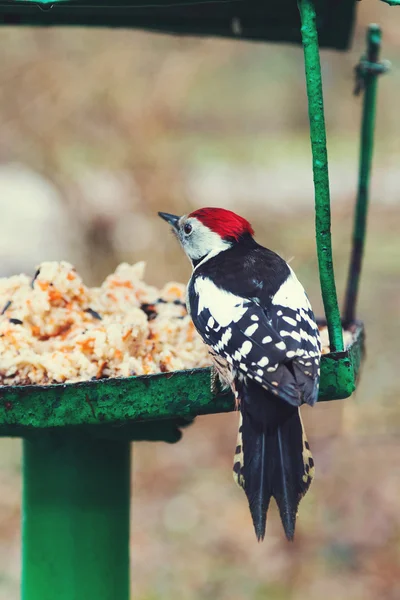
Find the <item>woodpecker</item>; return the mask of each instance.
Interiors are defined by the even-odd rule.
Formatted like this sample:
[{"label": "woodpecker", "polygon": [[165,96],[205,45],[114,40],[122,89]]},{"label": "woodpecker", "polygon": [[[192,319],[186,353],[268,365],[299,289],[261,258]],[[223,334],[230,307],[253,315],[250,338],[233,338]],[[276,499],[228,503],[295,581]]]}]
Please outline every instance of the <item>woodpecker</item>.
[{"label": "woodpecker", "polygon": [[187,287],[187,307],[196,329],[209,349],[214,369],[224,388],[232,388],[240,415],[238,436],[233,467],[234,478],[246,493],[257,539],[261,542],[265,535],[267,513],[271,497],[276,500],[287,539],[293,540],[299,503],[309,488],[314,476],[314,462],[300,416],[299,406],[304,403],[313,406],[317,400],[319,385],[321,346],[317,324],[306,292],[289,265],[279,255],[255,242],[253,228],[247,220],[229,210],[207,207],[180,217],[159,211],[159,216],[169,223],[193,266],[193,272]]}]

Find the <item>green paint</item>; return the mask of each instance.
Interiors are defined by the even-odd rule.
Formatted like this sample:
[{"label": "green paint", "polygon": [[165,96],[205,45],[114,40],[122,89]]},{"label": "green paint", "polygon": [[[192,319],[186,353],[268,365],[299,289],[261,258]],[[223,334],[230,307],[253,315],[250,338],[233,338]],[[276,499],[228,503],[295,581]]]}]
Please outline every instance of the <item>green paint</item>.
[{"label": "green paint", "polygon": [[[134,28],[182,35],[219,36],[240,40],[252,40],[301,44],[300,21],[295,0],[261,0],[200,2],[196,0],[185,0],[173,3],[169,0],[158,0],[154,2],[141,0],[30,0],[3,0],[0,4],[0,24],[25,25],[68,25]],[[319,18],[318,28],[321,46],[343,50],[348,48],[351,42],[357,0],[316,0]]]},{"label": "green paint", "polygon": [[364,330],[361,323],[357,321],[356,326],[356,341],[346,351],[331,353],[323,357],[322,368],[322,390],[323,396],[318,400],[337,400],[347,398],[355,391],[359,376],[362,360],[364,356]]},{"label": "green paint", "polygon": [[378,75],[384,71],[383,65],[378,63],[381,40],[381,31],[379,25],[371,24],[367,32],[367,51],[366,56],[362,57],[358,70],[364,92],[360,152],[359,178],[353,235],[352,250],[347,284],[344,314],[344,323],[351,323],[355,318],[357,301],[365,242],[367,216],[369,201],[369,193],[371,169],[373,153],[376,108],[377,85]]},{"label": "green paint", "polygon": [[331,233],[330,201],[328,163],[322,87],[322,82],[316,21],[316,12],[313,0],[297,0],[302,24],[301,30],[303,43],[308,101],[312,153],[315,196],[316,226],[316,240],[322,295],[329,333],[330,344],[332,351],[343,351],[342,328],[335,283],[332,254]]},{"label": "green paint", "polygon": [[[210,369],[199,369],[192,371],[181,371],[170,374],[162,374],[143,377],[135,377],[61,385],[6,387],[0,388],[0,436],[37,436],[41,430],[52,428],[86,428],[88,433],[106,438],[117,439],[165,439],[171,442],[177,441],[181,435],[179,430],[186,422],[178,419],[191,419],[198,415],[233,411],[233,400],[230,393],[214,397],[210,391]],[[354,358],[362,353],[363,339],[363,326],[359,323],[355,343],[345,352],[338,352],[324,355],[322,359],[320,400],[329,400],[348,397],[354,390],[359,363]]]},{"label": "green paint", "polygon": [[390,5],[391,6],[399,6],[400,4],[400,0],[381,0],[384,2]]},{"label": "green paint", "polygon": [[94,439],[74,433],[64,431],[56,433],[43,433],[36,441],[24,441],[23,499],[22,539],[23,543],[22,600],[129,600],[129,517],[130,495],[130,443]]}]

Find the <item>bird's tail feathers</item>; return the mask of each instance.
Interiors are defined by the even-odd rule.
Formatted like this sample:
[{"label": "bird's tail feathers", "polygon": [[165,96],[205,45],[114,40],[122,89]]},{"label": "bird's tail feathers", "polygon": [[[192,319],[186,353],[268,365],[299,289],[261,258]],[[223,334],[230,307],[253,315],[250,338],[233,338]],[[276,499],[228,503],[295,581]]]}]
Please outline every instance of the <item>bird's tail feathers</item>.
[{"label": "bird's tail feathers", "polygon": [[314,463],[305,433],[298,408],[291,406],[256,385],[243,385],[240,394],[240,423],[234,463],[234,476],[237,482],[244,490],[247,496],[256,534],[259,541],[263,539],[265,535],[267,512],[271,496],[276,500],[287,539],[293,539],[298,508],[301,499],[308,490],[314,475]]}]

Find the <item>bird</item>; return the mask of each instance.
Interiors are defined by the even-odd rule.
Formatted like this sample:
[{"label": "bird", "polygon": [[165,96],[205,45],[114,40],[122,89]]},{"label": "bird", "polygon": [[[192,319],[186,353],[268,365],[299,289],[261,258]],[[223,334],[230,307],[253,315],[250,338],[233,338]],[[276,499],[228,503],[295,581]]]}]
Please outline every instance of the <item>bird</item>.
[{"label": "bird", "polygon": [[222,389],[232,389],[239,414],[239,427],[233,466],[234,479],[246,494],[257,540],[261,542],[265,538],[267,515],[271,497],[276,501],[286,537],[289,541],[293,540],[300,501],[308,490],[315,474],[314,461],[303,425],[299,409],[302,404],[314,405],[318,397],[320,373],[321,344],[318,327],[307,294],[292,269],[282,257],[256,242],[253,227],[246,219],[227,209],[206,206],[181,217],[163,212],[158,213],[171,227],[192,265],[192,274],[187,286],[186,303],[195,328],[207,346],[212,360],[212,390],[219,381]]}]

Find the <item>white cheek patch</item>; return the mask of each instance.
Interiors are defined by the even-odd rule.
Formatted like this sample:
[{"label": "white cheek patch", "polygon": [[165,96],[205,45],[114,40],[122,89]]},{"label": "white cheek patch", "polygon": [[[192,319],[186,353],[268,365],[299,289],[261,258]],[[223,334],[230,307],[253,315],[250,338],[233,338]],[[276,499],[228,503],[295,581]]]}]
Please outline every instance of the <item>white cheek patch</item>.
[{"label": "white cheek patch", "polygon": [[219,326],[226,327],[233,323],[238,322],[248,310],[248,300],[242,299],[229,292],[219,288],[208,278],[202,277],[198,277],[195,281],[194,287],[195,291],[198,296],[198,316],[203,310],[207,309]]},{"label": "white cheek patch", "polygon": [[215,256],[222,251],[229,249],[232,245],[229,241],[224,240],[216,233],[209,228],[198,221],[198,220],[194,218],[189,220],[193,227],[192,234],[186,237],[181,235],[180,240],[184,250],[191,260],[198,260],[209,255]]}]

